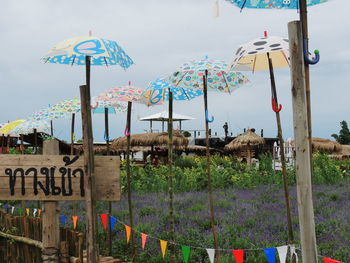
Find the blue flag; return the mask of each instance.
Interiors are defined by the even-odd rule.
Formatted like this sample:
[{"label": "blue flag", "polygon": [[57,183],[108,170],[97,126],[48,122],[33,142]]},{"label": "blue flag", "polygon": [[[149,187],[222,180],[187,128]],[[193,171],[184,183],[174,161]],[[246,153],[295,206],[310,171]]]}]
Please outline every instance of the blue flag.
[{"label": "blue flag", "polygon": [[110,217],[110,227],[112,232],[114,228],[117,220],[116,219],[115,217],[111,216]]},{"label": "blue flag", "polygon": [[265,254],[269,263],[275,263],[276,261],[276,248],[265,248],[264,251]]},{"label": "blue flag", "polygon": [[65,215],[61,215],[60,217],[61,221],[61,225],[64,226],[65,226],[66,222],[66,216]]}]

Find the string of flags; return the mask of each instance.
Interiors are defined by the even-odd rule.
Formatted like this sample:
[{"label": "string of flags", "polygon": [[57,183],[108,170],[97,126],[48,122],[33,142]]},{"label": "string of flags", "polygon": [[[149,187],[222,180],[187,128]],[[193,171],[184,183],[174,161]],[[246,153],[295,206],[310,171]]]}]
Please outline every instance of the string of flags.
[{"label": "string of flags", "polygon": [[[285,245],[283,246],[268,248],[244,249],[217,249],[221,251],[230,251],[236,262],[237,263],[244,263],[244,256],[246,251],[256,251],[260,250],[264,252],[266,258],[269,263],[276,263],[276,257],[278,254],[279,262],[286,262],[287,256],[289,251],[290,256],[295,258],[297,263],[298,263],[298,256],[296,250],[298,249],[293,245]],[[205,249],[208,255],[210,262],[214,263],[215,259],[215,249],[211,248],[198,247],[178,244],[171,241],[163,240],[135,230],[132,231],[141,235],[141,247],[144,251],[148,237],[159,241],[162,257],[164,258],[167,251],[168,243],[181,247],[183,258],[185,263],[189,262],[191,249]],[[109,218],[110,227],[113,231],[117,222],[125,226],[126,242],[129,243],[131,235],[132,228],[123,222],[112,216],[108,216],[108,214],[100,214],[100,218],[105,231],[107,228],[107,223]],[[26,208],[25,211],[27,216],[31,215],[40,217],[42,210],[35,208]],[[345,263],[327,257],[321,256],[324,263]],[[16,208],[5,203],[4,209],[14,215]],[[74,230],[77,228],[78,216],[71,216]],[[60,221],[62,226],[65,226],[67,217],[64,215],[60,215]],[[19,215],[22,216],[23,210],[22,208],[18,208]],[[3,203],[0,203],[0,207],[2,207]]]}]

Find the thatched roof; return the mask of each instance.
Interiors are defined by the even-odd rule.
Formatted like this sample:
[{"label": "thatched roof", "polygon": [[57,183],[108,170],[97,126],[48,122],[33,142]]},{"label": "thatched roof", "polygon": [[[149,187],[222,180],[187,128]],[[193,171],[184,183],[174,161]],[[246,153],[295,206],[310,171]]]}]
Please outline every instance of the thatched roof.
[{"label": "thatched roof", "polygon": [[[314,151],[322,151],[333,152],[337,152],[342,150],[342,145],[337,142],[329,139],[313,137],[312,140],[312,147]],[[290,144],[295,145],[294,141],[293,140]]]},{"label": "thatched roof", "polygon": [[[164,146],[168,145],[168,133],[164,132],[160,133],[147,133],[131,135],[131,147],[136,146]],[[178,132],[174,132],[173,135],[173,144],[175,147],[180,146],[185,146],[188,144],[188,140],[180,133]],[[126,148],[127,142],[127,138],[126,136],[115,139],[114,141],[113,141],[111,146],[114,150],[118,150],[119,151],[121,149]]]},{"label": "thatched roof", "polygon": [[262,144],[266,143],[265,142],[265,140],[250,129],[243,133],[244,134],[238,136],[228,144],[226,145],[225,146],[225,150],[235,150],[245,148],[249,145],[250,147]]}]

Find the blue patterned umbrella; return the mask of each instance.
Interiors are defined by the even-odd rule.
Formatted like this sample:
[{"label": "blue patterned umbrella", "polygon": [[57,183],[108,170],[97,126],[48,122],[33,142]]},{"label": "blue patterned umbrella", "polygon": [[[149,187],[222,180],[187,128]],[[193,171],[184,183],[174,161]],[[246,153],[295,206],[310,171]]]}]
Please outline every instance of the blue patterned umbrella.
[{"label": "blue patterned umbrella", "polygon": [[[300,7],[299,0],[225,0],[232,3],[242,9],[245,8],[249,8],[268,9],[274,8],[277,9],[299,9]],[[307,6],[310,6],[326,2],[329,0],[307,0],[306,2]]]}]

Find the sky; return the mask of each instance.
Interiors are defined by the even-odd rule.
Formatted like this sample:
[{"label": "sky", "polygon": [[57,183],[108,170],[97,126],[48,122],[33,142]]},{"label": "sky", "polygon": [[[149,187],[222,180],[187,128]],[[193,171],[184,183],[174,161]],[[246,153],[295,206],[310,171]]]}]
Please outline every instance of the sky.
[{"label": "sky", "polygon": [[[59,0],[0,0],[0,31],[1,35],[0,48],[2,52],[0,62],[0,87],[1,91],[0,123],[28,117],[34,112],[58,101],[79,96],[79,86],[85,84],[84,67],[53,64],[45,64],[40,60],[50,48],[60,41],[72,37],[88,35],[89,31],[95,36],[116,41],[136,63],[126,70],[116,66],[106,67],[93,67],[91,75],[91,95],[97,95],[110,88],[126,85],[129,81],[137,87],[146,88],[149,82],[173,72],[175,68],[188,61],[208,58],[230,61],[239,45],[262,36],[265,30],[272,36],[288,37],[288,22],[297,20],[299,15],[296,10],[256,10],[244,9],[242,13],[238,8],[224,0],[219,0],[219,17],[213,18],[212,13],[215,0],[103,0]],[[310,45],[310,50],[320,49],[321,62],[311,67],[311,94],[313,130],[313,136],[329,138],[331,134],[340,132],[340,121],[345,120],[349,123],[350,41],[349,18],[350,0],[332,0],[326,3],[308,8]],[[275,137],[277,133],[275,114],[271,109],[270,81],[268,71],[242,73],[250,79],[250,84],[242,86],[230,95],[213,92],[209,92],[209,114],[215,116],[215,121],[210,125],[213,133],[224,135],[223,124],[228,122],[230,132],[234,135],[242,133],[244,128],[255,128],[259,133],[262,128],[266,137]],[[275,74],[279,102],[284,106],[281,112],[283,132],[285,138],[293,137],[293,126],[290,69],[276,69]],[[175,102],[174,112],[194,117],[196,120],[183,122],[182,128],[188,130],[204,130],[204,122],[203,97],[191,101]],[[166,104],[148,108],[142,105],[133,105],[132,133],[140,133],[149,129],[149,123],[138,121],[139,118],[168,109]],[[126,113],[119,113],[110,116],[110,137],[115,138],[123,135],[126,121]],[[69,140],[70,128],[70,119],[54,120],[54,135],[61,139]],[[93,117],[94,141],[104,141],[104,116],[96,113]],[[81,139],[81,122],[78,116],[76,138]],[[152,125],[161,131],[161,123]]]}]

